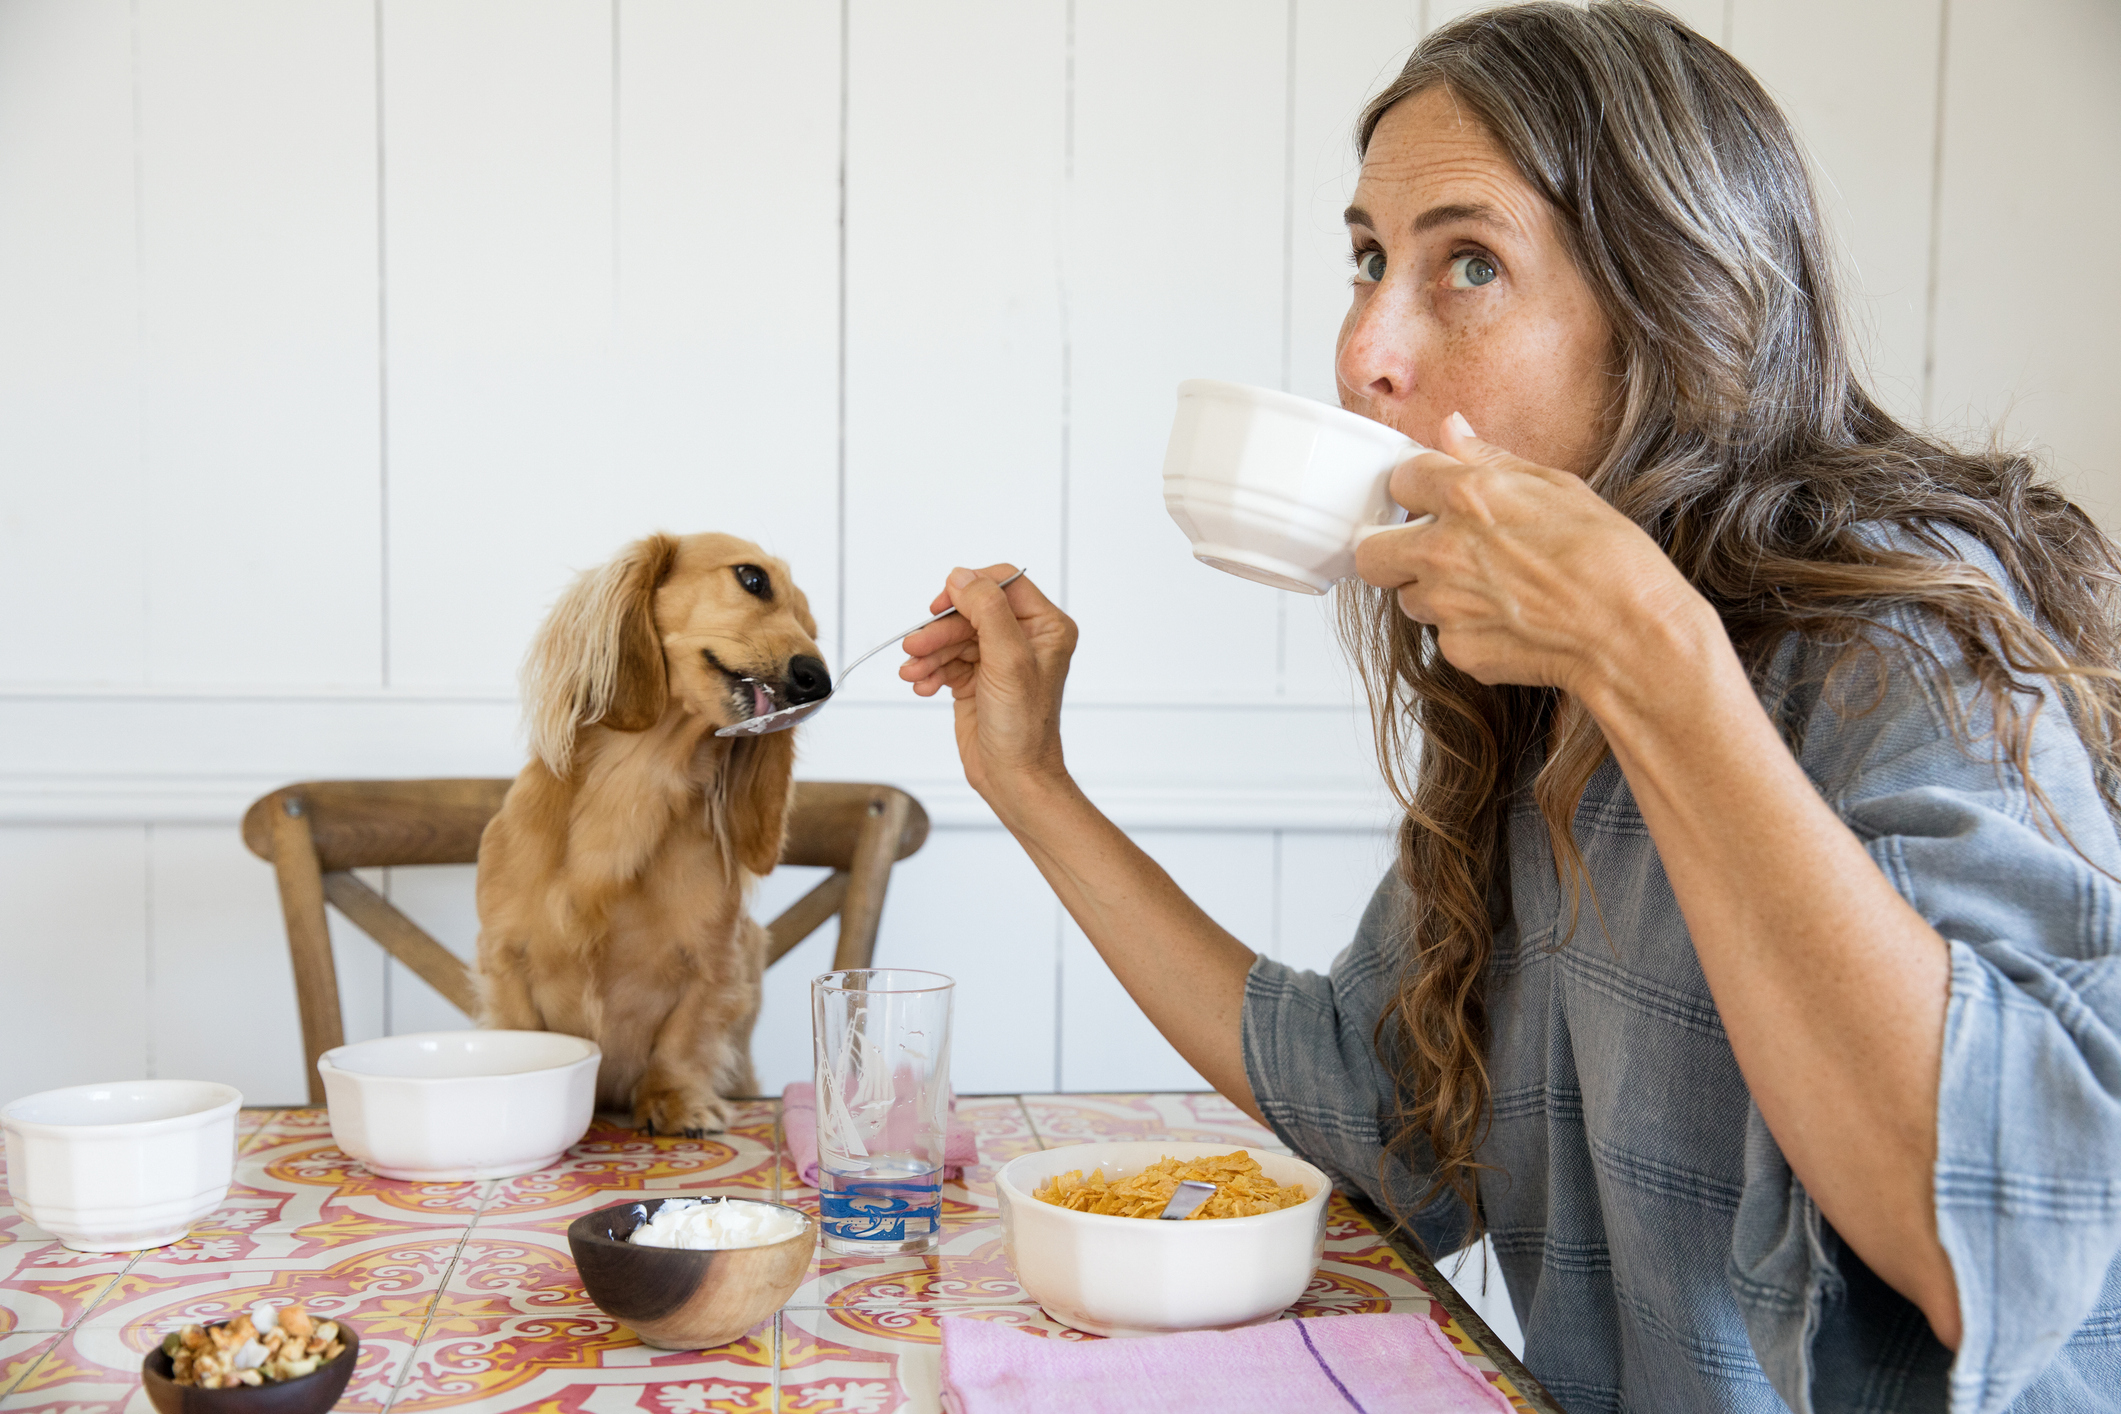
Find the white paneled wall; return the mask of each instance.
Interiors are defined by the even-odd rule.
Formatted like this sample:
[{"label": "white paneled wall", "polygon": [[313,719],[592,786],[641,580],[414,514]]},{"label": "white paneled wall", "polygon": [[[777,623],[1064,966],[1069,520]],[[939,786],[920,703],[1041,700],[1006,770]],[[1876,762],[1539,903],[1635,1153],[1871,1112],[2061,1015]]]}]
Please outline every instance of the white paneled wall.
[{"label": "white paneled wall", "polygon": [[[1389,850],[1365,722],[1321,605],[1200,570],[1163,514],[1155,480],[1175,381],[1211,374],[1332,398],[1331,347],[1347,294],[1341,210],[1355,174],[1348,127],[1424,30],[1467,7],[1441,0],[297,0],[0,0],[0,942],[0,1094],[141,1072],[229,1079],[263,1103],[305,1091],[272,876],[235,836],[248,798],[301,777],[512,773],[519,763],[512,671],[544,608],[570,575],[652,528],[743,532],[793,563],[838,660],[914,620],[953,563],[1026,562],[1085,629],[1066,730],[1077,773],[1212,914],[1257,948],[1317,968],[1345,942]],[[1881,396],[1905,414],[2046,446],[2090,507],[2117,524],[2121,289],[2106,234],[2120,224],[2121,12],[2104,0],[1688,0],[1677,12],[1746,59],[1787,105],[1820,169]],[[967,1090],[1194,1086],[957,774],[945,706],[911,701],[880,663],[802,733],[806,775],[901,782],[927,802],[938,829],[895,878],[880,956],[960,978],[959,1086]],[[350,1035],[456,1025],[452,1009],[349,928],[337,940]],[[807,1068],[806,980],[830,959],[830,929],[774,970],[754,1050],[769,1089]],[[476,934],[468,868],[377,877],[375,883],[464,954]],[[787,870],[762,886],[768,914],[808,884]]]}]

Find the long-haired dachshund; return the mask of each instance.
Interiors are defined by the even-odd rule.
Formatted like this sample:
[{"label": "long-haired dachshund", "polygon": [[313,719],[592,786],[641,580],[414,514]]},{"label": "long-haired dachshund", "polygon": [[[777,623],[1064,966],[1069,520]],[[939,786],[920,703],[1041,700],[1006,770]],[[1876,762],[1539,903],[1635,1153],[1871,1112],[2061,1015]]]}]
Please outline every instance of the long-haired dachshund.
[{"label": "long-haired dachshund", "polygon": [[561,1031],[595,1040],[602,1049],[598,1106],[624,1111],[653,1132],[694,1136],[727,1128],[729,1096],[755,1090],[748,1041],[758,1011],[766,938],[746,907],[751,883],[774,867],[782,850],[794,759],[793,732],[720,738],[714,729],[830,692],[806,599],[782,562],[734,536],[657,534],[636,542],[609,564],[582,575],[552,609],[526,661],[522,680],[533,755],[482,837],[477,872],[479,1022],[489,1027]]}]

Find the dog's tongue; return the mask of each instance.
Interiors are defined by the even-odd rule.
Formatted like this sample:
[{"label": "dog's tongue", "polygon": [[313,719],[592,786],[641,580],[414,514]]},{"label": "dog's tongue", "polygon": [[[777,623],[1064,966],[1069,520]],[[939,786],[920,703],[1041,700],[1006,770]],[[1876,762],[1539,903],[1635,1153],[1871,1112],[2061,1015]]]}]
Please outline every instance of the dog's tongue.
[{"label": "dog's tongue", "polygon": [[754,697],[754,716],[767,716],[776,709],[768,690],[761,684],[753,682],[751,686]]}]

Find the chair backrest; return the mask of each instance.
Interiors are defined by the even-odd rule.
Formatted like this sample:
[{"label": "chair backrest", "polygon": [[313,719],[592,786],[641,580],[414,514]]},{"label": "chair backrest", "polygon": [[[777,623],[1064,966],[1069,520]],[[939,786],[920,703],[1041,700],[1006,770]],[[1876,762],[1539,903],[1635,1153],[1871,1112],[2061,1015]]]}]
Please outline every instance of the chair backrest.
[{"label": "chair backrest", "polygon": [[[283,787],[251,804],[241,827],[246,846],[274,866],[292,958],[311,1103],[324,1101],[317,1057],[343,1043],[343,1025],[324,905],[327,901],[462,1011],[474,1015],[477,999],[469,967],[350,871],[357,868],[476,863],[481,832],[502,806],[511,778],[305,782]],[[911,795],[888,785],[805,781],[796,783],[782,863],[831,868],[832,873],[767,925],[771,964],[837,913],[841,919],[834,969],[869,967],[892,865],[920,848],[928,833],[927,814]]]}]

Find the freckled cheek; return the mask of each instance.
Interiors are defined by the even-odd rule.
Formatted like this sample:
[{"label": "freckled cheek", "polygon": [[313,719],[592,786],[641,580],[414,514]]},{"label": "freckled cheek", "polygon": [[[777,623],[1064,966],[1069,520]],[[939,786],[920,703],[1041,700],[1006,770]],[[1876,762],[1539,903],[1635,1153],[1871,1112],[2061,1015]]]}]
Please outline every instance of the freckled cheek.
[{"label": "freckled cheek", "polygon": [[1430,422],[1438,424],[1453,411],[1462,413],[1482,434],[1507,418],[1513,392],[1510,358],[1496,346],[1492,329],[1476,324],[1448,324],[1433,347],[1421,381]]}]

